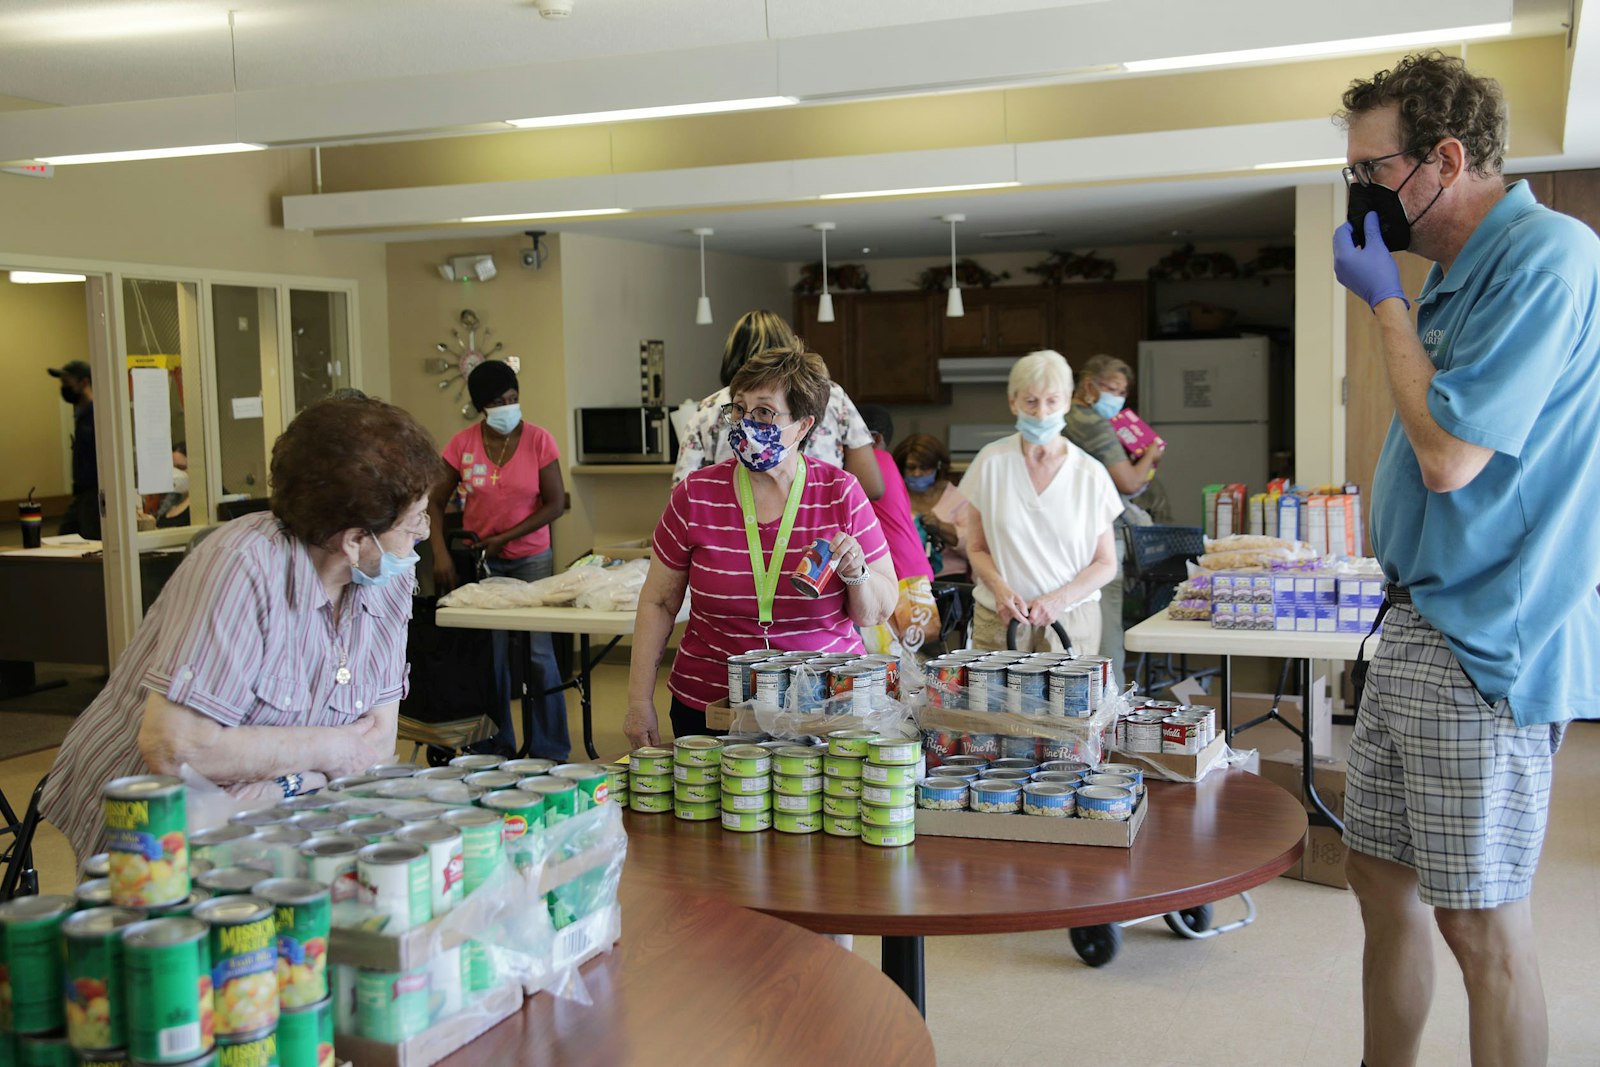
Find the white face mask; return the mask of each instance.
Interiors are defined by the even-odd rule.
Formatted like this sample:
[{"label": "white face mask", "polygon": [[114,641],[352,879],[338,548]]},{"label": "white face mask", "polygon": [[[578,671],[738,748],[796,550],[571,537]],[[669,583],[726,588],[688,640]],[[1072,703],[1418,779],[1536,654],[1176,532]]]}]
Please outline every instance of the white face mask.
[{"label": "white face mask", "polygon": [[189,492],[189,475],[187,470],[177,468],[173,468],[172,475],[172,492],[186,496]]}]

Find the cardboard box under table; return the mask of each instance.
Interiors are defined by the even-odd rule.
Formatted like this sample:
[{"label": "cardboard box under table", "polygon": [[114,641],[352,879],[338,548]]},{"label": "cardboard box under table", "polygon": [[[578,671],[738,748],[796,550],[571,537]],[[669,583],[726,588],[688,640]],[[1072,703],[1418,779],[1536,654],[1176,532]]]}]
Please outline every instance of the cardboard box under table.
[{"label": "cardboard box under table", "polygon": [[[1344,870],[1347,849],[1338,830],[1329,827],[1313,825],[1307,831],[1302,859],[1282,876],[1341,889],[1350,888]],[[1294,795],[1309,812],[1304,786],[1301,753],[1298,749],[1290,749],[1260,759],[1260,774]],[[1314,762],[1314,782],[1319,796],[1328,806],[1335,816],[1342,819],[1346,785],[1346,764],[1341,760],[1317,758]]]}]

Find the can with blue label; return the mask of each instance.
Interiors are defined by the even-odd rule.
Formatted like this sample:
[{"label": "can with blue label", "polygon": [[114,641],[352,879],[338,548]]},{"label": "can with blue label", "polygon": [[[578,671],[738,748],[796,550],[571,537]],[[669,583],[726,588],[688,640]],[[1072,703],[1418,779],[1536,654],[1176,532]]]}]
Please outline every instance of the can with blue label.
[{"label": "can with blue label", "polygon": [[1023,761],[1032,763],[1038,747],[1038,739],[1031,735],[1000,735],[998,745],[999,761]]},{"label": "can with blue label", "polygon": [[966,781],[958,778],[942,777],[924,778],[917,785],[917,807],[933,810],[962,810],[967,809],[969,786]]},{"label": "can with blue label", "polygon": [[1029,661],[1015,664],[1009,667],[1006,672],[1007,710],[1016,713],[1038,714],[1047,704],[1047,676],[1051,668],[1047,665]]},{"label": "can with blue label", "polygon": [[1053,817],[1071,817],[1075,811],[1075,790],[1070,786],[1058,783],[1040,782],[1030,782],[1023,785],[1022,812],[1027,815]]},{"label": "can with blue label", "polygon": [[790,576],[791,584],[803,594],[812,598],[819,597],[834,576],[836,561],[830,541],[818,538],[802,552],[799,564]]},{"label": "can with blue label", "polygon": [[1077,666],[1061,666],[1048,670],[1048,704],[1052,714],[1070,717],[1086,717],[1093,711],[1091,669]]},{"label": "can with blue label", "polygon": [[1131,817],[1134,807],[1134,796],[1131,789],[1111,786],[1081,786],[1077,793],[1078,817],[1083,818],[1110,821],[1126,821]]},{"label": "can with blue label", "polygon": [[980,779],[969,786],[969,805],[972,811],[995,814],[1020,812],[1021,807],[1021,783],[1002,779]]}]

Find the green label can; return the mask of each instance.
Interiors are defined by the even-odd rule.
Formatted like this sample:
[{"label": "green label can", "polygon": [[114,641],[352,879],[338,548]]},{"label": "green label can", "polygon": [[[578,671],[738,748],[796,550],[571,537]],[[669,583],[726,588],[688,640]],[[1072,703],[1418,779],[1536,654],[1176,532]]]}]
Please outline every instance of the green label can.
[{"label": "green label can", "polygon": [[701,803],[693,803],[682,801],[676,801],[674,805],[674,814],[679,819],[690,821],[708,821],[718,819],[720,815],[720,808],[717,802]]},{"label": "green label can", "polygon": [[561,764],[551,770],[550,777],[576,782],[578,787],[577,812],[589,810],[605,802],[608,796],[611,776],[609,768],[599,764]]},{"label": "green label can", "polygon": [[643,813],[664,813],[673,811],[674,799],[673,794],[669,792],[661,793],[642,793],[636,792],[631,794],[629,806],[632,811]]},{"label": "green label can", "polygon": [[[74,1067],[132,1067],[126,1048],[89,1052],[78,1050]],[[0,1065],[5,1062],[0,1059]]]},{"label": "green label can", "polygon": [[770,811],[773,806],[771,793],[752,796],[738,795],[724,795],[720,802],[723,812],[747,812]]},{"label": "green label can", "polygon": [[819,751],[803,746],[790,745],[774,750],[773,757],[773,773],[791,777],[813,777],[821,774],[822,764],[822,757]]},{"label": "green label can", "polygon": [[[671,772],[664,774],[648,774],[637,772],[631,772],[629,787],[632,792],[664,793],[670,791],[674,785],[674,778]],[[697,782],[691,784],[708,784],[705,782]]]},{"label": "green label can", "polygon": [[61,925],[66,947],[64,993],[67,1041],[73,1048],[85,1051],[118,1049],[127,1045],[126,1029],[122,929],[144,919],[144,915],[136,910],[107,907],[76,912]]},{"label": "green label can", "polygon": [[74,1067],[74,1053],[64,1037],[58,1036],[22,1036],[17,1039],[16,1061],[19,1067]]},{"label": "green label can", "polygon": [[228,867],[235,863],[235,847],[237,843],[250,837],[254,831],[248,826],[230,823],[208,829],[197,831],[189,836],[189,844],[192,861],[205,861],[215,868]]},{"label": "green label can", "polygon": [[724,744],[715,737],[700,735],[693,735],[674,739],[674,764],[695,767],[706,767],[717,768]]},{"label": "green label can", "polygon": [[435,918],[444,915],[460,904],[463,898],[463,837],[460,829],[435,820],[410,824],[396,835],[396,841],[424,846],[429,851],[432,906]]},{"label": "green label can", "polygon": [[[819,774],[807,776],[792,776],[775,774],[772,779],[774,792],[790,796],[801,796],[811,794],[820,794],[824,788],[824,778]],[[820,755],[818,761],[820,766]]]},{"label": "green label can", "polygon": [[326,1001],[329,995],[327,968],[331,920],[331,901],[329,889],[319,882],[295,879],[274,879],[258,884],[254,893],[274,906],[276,931],[276,974],[281,1011]]},{"label": "green label can", "polygon": [[859,819],[861,801],[856,798],[825,796],[822,799],[822,811],[825,815],[851,819]]},{"label": "green label can", "polygon": [[773,796],[773,808],[775,812],[790,814],[815,814],[820,812],[823,806],[822,802],[823,798],[819,793],[800,796],[778,795]]},{"label": "green label can", "polygon": [[328,998],[316,1003],[293,1008],[285,1008],[280,1016],[277,1032],[277,1047],[278,1061],[281,1067],[336,1067],[337,1060],[334,1048],[334,1015],[332,999]]},{"label": "green label can", "polygon": [[[836,755],[830,751],[823,759],[823,772],[825,777],[834,779],[857,780],[862,778],[863,757]],[[850,731],[835,731],[837,733]]]},{"label": "green label can", "polygon": [[355,966],[347,964],[334,964],[331,969],[330,983],[333,988],[334,1033],[341,1035],[354,1035],[358,1034],[357,1017],[357,993],[359,970]]},{"label": "green label can", "polygon": [[62,977],[63,973],[62,926],[76,906],[75,898],[61,895],[20,897],[0,905],[0,1033],[31,1034],[51,1032],[63,1026]]},{"label": "green label can", "polygon": [[277,924],[273,904],[261,897],[246,895],[211,899],[195,909],[194,917],[209,926],[208,941],[214,1002],[216,1036],[235,1037],[252,1034],[275,1025],[279,1012],[277,965]]},{"label": "green label can", "polygon": [[110,854],[109,874],[114,906],[144,908],[174,904],[184,899],[191,893],[184,789],[182,781],[172,776],[146,775],[115,779],[103,788],[103,809]]},{"label": "green label can", "polygon": [[779,811],[773,814],[773,825],[778,832],[793,834],[805,834],[816,833],[822,829],[822,816],[819,811],[810,813],[791,813]]},{"label": "green label can", "polygon": [[127,1024],[130,1059],[153,1064],[179,1064],[209,1052],[214,1043],[213,1001],[206,924],[191,917],[146,920],[124,929]]},{"label": "green label can", "polygon": [[95,853],[82,862],[79,872],[80,880],[96,879],[109,877],[109,853]]},{"label": "green label can", "polygon": [[278,1018],[278,1063],[284,1067],[336,1067],[339,1058],[333,1055],[333,998],[329,997],[312,1005],[305,1005],[298,1008],[285,1008]]},{"label": "green label can", "polygon": [[279,1067],[278,1040],[274,1027],[251,1034],[219,1037],[216,1051],[217,1067]]},{"label": "green label can", "polygon": [[383,931],[390,933],[399,933],[427,923],[432,919],[432,899],[429,881],[430,866],[427,852],[421,846],[399,843],[381,843],[365,846],[358,855],[358,876],[361,886],[361,899],[384,918]]},{"label": "green label can", "polygon": [[643,747],[633,751],[629,758],[629,768],[634,774],[657,775],[671,774],[674,761],[672,751],[661,747]]},{"label": "green label can", "polygon": [[391,972],[360,970],[357,976],[357,1027],[359,1036],[393,1045],[424,1031],[429,1023],[429,971],[427,965],[407,971]]},{"label": "green label can", "polygon": [[577,814],[580,808],[579,784],[571,779],[551,776],[522,779],[517,788],[518,792],[541,797],[544,805],[543,826],[553,826]]},{"label": "green label can", "polygon": [[678,801],[690,803],[712,803],[722,800],[723,790],[720,785],[714,784],[695,785],[691,784],[676,784],[673,791],[674,798]]},{"label": "green label can", "polygon": [[73,889],[79,910],[111,906],[111,898],[109,877],[82,881]]},{"label": "green label can", "polygon": [[769,793],[772,789],[772,777],[768,775],[746,776],[733,775],[724,771],[721,782],[722,793],[741,795],[757,795]]},{"label": "green label can", "polygon": [[856,838],[860,837],[862,833],[862,824],[860,818],[839,816],[824,814],[823,819],[823,832],[830,836]]},{"label": "green label can", "polygon": [[[535,791],[525,791],[519,788],[492,793],[479,799],[482,810],[501,816],[500,834],[504,851],[518,869],[532,865],[539,832],[550,814],[544,796]],[[549,781],[549,779],[530,778],[522,781],[527,782]]]},{"label": "green label can", "polygon": [[823,795],[845,798],[861,798],[863,782],[858,778],[824,777],[823,782]]},{"label": "green label can", "polygon": [[196,885],[208,891],[215,897],[248,894],[257,883],[270,877],[270,872],[259,867],[247,866],[216,867],[199,875],[196,880]]},{"label": "green label can", "polygon": [[893,826],[876,826],[863,821],[861,825],[861,839],[867,844],[880,847],[899,847],[913,844],[915,837],[915,823],[910,823]]},{"label": "green label can", "polygon": [[916,801],[915,786],[881,786],[864,784],[861,800],[866,805],[901,808],[914,806]]},{"label": "green label can", "polygon": [[917,777],[915,765],[879,765],[869,762],[862,766],[862,779],[864,784],[868,786],[878,785],[896,788],[914,786]]},{"label": "green label can", "polygon": [[497,970],[492,947],[485,942],[473,940],[464,943],[462,947],[461,960],[463,985],[468,992],[482,992],[493,988],[497,983]]},{"label": "green label can", "polygon": [[700,784],[719,783],[721,779],[721,771],[719,763],[705,766],[677,764],[673,769],[671,777],[674,783],[683,784]]},{"label": "green label can", "polygon": [[766,830],[772,825],[772,812],[764,810],[760,811],[742,812],[723,810],[721,817],[722,829],[738,832],[754,832]]},{"label": "green label can", "polygon": [[492,875],[505,858],[502,836],[502,817],[496,812],[481,808],[462,808],[447,813],[441,817],[442,821],[461,830],[463,841],[463,892],[468,895]]},{"label": "green label can", "polygon": [[328,887],[331,903],[339,905],[357,901],[359,897],[359,881],[357,873],[357,856],[366,843],[362,838],[345,835],[331,835],[312,839],[299,847],[308,879]]}]

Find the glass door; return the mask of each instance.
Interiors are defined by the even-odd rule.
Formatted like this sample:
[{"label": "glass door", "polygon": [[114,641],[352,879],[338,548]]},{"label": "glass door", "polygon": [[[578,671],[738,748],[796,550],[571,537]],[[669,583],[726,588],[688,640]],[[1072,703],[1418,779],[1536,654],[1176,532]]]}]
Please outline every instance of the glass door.
[{"label": "glass door", "polygon": [[265,507],[268,496],[268,465],[271,445],[285,425],[279,354],[278,292],[276,288],[213,284],[211,290],[215,379],[214,392],[218,431],[217,518],[222,521]]},{"label": "glass door", "polygon": [[297,413],[312,403],[350,386],[348,295],[342,292],[290,289],[289,294],[293,413]]},{"label": "glass door", "polygon": [[152,531],[203,526],[211,520],[205,479],[207,463],[203,426],[201,336],[198,284],[157,279],[124,277],[122,281],[123,330],[127,373],[127,394],[134,446],[134,498],[131,502],[141,542],[166,540],[144,536]]}]

